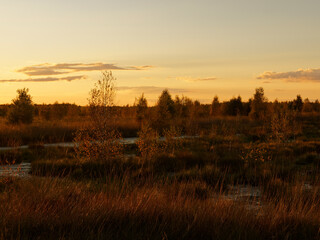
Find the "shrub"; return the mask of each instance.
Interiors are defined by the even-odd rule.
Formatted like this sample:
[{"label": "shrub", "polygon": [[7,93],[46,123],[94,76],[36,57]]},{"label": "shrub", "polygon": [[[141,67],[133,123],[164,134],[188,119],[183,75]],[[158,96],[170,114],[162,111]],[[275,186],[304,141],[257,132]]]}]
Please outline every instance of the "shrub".
[{"label": "shrub", "polygon": [[156,118],[157,116],[156,122],[156,126],[161,130],[170,126],[171,122],[174,117],[175,113],[174,101],[172,99],[171,95],[167,89],[165,89],[160,96],[156,105]]},{"label": "shrub", "polygon": [[113,159],[122,154],[123,147],[119,140],[121,139],[121,135],[113,126],[114,109],[113,111],[115,91],[114,85],[115,79],[111,71],[102,73],[102,78],[96,83],[94,88],[90,91],[90,96],[89,100],[91,121],[89,126],[77,131],[74,141],[78,144],[75,149],[78,158],[82,159],[83,156],[85,161],[99,161],[109,159]]},{"label": "shrub", "polygon": [[143,165],[144,163],[153,161],[157,154],[159,153],[160,149],[159,137],[158,133],[149,126],[147,125],[143,125],[141,129],[138,133],[139,138],[137,142],[136,142],[140,156],[141,164]]},{"label": "shrub", "polygon": [[170,128],[166,129],[164,129],[164,134],[165,140],[163,144],[163,146],[165,150],[165,152],[169,154],[174,155],[176,150],[178,150],[182,147],[183,141],[183,140],[181,137],[182,133],[181,129],[177,128],[178,127],[171,126]]},{"label": "shrub", "polygon": [[255,120],[264,120],[266,117],[268,112],[267,99],[264,94],[264,90],[261,86],[260,88],[256,88],[256,91],[254,95],[253,99],[251,103],[251,110],[249,114],[250,117]]},{"label": "shrub", "polygon": [[19,89],[17,90],[18,96],[14,99],[12,101],[12,105],[8,115],[8,119],[9,123],[14,124],[24,123],[28,124],[32,123],[34,115],[34,108],[31,96],[28,94],[29,90],[30,89],[24,88],[23,89]]},{"label": "shrub", "polygon": [[140,127],[141,127],[144,120],[145,120],[148,108],[147,100],[144,96],[144,94],[142,94],[140,98],[136,99],[135,104],[134,104],[136,107],[136,118],[139,123]]}]

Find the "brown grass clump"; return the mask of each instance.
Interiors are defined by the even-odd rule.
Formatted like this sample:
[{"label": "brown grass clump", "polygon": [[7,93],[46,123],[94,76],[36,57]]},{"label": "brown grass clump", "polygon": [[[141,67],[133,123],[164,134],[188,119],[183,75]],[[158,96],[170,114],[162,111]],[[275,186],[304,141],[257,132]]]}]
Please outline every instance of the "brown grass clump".
[{"label": "brown grass clump", "polygon": [[[10,190],[4,190],[0,195],[0,239],[126,239],[319,239],[320,217],[318,191],[314,190],[308,193],[315,197],[306,199],[299,197],[305,192],[297,190],[292,192],[291,198],[284,196],[270,202],[258,208],[250,207],[250,201],[239,202],[224,198],[221,191],[220,196],[214,198],[210,196],[210,189],[201,183],[191,183],[183,184],[172,182],[155,184],[151,181],[141,186],[131,186],[125,178],[116,180],[108,179],[106,183],[77,183],[66,179],[38,178],[32,178],[28,180],[16,181]],[[204,191],[208,194],[203,197]]]},{"label": "brown grass clump", "polygon": [[158,133],[149,126],[144,124],[138,134],[139,137],[137,142],[136,143],[140,157],[140,162],[142,166],[146,164],[150,164],[151,162],[155,160],[156,156],[161,152],[161,146],[159,141],[159,137]]}]

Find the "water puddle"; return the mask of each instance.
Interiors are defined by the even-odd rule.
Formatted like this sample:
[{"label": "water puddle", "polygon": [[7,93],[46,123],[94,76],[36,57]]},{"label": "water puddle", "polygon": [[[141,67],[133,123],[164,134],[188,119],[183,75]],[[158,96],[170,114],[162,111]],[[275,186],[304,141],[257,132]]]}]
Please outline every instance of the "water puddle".
[{"label": "water puddle", "polygon": [[256,187],[248,185],[239,185],[235,186],[231,185],[228,185],[228,187],[226,191],[220,195],[219,194],[219,198],[239,203],[239,204],[243,204],[246,209],[252,211],[256,212],[258,214],[259,212],[262,208],[263,204],[261,200],[261,191],[259,187]]},{"label": "water puddle", "polygon": [[[71,142],[62,142],[58,143],[49,143],[38,145],[41,147],[47,148],[50,147],[57,147],[72,148],[77,146],[78,144],[79,143]],[[21,145],[23,146],[11,147],[0,147],[0,151],[16,150],[23,149],[27,149],[31,147],[28,145]],[[120,140],[121,143],[125,145],[135,144],[138,138],[136,137],[132,138],[125,138]]]},{"label": "water puddle", "polygon": [[4,165],[0,165],[0,177],[28,177],[31,170],[31,163],[20,163],[22,164]]},{"label": "water puddle", "polygon": [[239,185],[237,186],[229,185],[225,196],[223,196],[227,199],[234,200],[253,199],[259,199],[261,196],[261,191],[259,187],[255,187],[247,185]]},{"label": "water puddle", "polygon": [[[77,146],[78,144],[79,143],[71,142],[61,142],[59,143],[49,143],[38,145],[41,147],[46,147],[44,148],[51,147],[59,147],[72,148]],[[119,140],[119,142],[125,145],[129,145],[134,144],[138,141],[138,137],[131,137],[129,138],[123,138]],[[23,146],[11,147],[0,147],[0,151],[14,150],[23,149],[27,149],[31,147],[28,145],[21,145]],[[179,139],[189,139],[196,138],[199,136],[182,136],[178,137],[175,138]],[[165,141],[165,138],[160,136],[159,141]]]},{"label": "water puddle", "polygon": [[11,147],[0,147],[0,151],[17,150],[15,149],[27,149],[30,147],[27,145],[21,145],[23,146]]}]

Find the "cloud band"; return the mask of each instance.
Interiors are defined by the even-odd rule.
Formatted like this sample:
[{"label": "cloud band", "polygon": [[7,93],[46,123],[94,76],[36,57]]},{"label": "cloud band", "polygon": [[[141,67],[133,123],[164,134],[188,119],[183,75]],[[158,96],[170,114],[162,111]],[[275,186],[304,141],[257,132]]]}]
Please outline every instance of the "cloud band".
[{"label": "cloud band", "polygon": [[265,79],[274,80],[278,79],[283,80],[290,82],[303,82],[307,81],[320,82],[320,68],[316,69],[298,69],[297,71],[281,72],[265,72],[256,78],[259,79]]},{"label": "cloud band", "polygon": [[72,81],[77,80],[86,79],[86,76],[82,75],[80,76],[71,76],[58,78],[56,77],[39,78],[21,79],[16,79],[4,80],[0,80],[0,82],[4,83],[5,82],[39,82],[46,82],[63,81]]}]

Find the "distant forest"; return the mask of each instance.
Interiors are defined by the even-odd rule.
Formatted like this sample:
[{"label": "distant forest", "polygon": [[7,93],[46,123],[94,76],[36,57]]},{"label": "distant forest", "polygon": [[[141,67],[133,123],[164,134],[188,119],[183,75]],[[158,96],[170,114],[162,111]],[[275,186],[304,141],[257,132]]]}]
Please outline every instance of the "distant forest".
[{"label": "distant forest", "polygon": [[[257,88],[255,94],[247,101],[243,101],[241,96],[231,98],[230,100],[221,102],[217,96],[213,97],[212,104],[202,104],[197,100],[193,100],[184,96],[182,97],[178,96],[172,97],[168,90],[163,90],[156,105],[149,107],[146,99],[143,94],[137,99],[133,105],[119,106],[114,106],[115,113],[118,117],[127,118],[136,118],[140,121],[146,118],[151,118],[155,115],[160,114],[168,120],[175,118],[202,118],[220,116],[250,116],[256,119],[260,119],[282,109],[284,111],[291,111],[297,113],[320,113],[320,105],[319,100],[311,101],[307,98],[303,99],[299,94],[294,100],[280,102],[276,100],[272,102],[265,97],[263,88]],[[61,120],[66,118],[85,117],[90,116],[90,107],[67,103],[57,103],[51,104],[34,104],[33,116],[43,120]],[[0,107],[0,117],[7,117],[13,104],[2,104]]]}]

